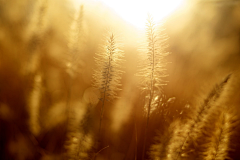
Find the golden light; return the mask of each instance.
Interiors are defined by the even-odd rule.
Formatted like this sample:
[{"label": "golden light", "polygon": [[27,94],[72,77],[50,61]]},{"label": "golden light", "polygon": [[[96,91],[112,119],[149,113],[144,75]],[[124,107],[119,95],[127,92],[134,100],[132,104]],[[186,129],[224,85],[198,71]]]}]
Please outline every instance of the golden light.
[{"label": "golden light", "polygon": [[[150,14],[153,16],[155,21],[158,21],[165,17],[182,5],[184,0],[94,0],[96,1],[100,1],[104,3],[112,9],[120,16],[125,20],[138,28],[142,29],[145,27],[145,23],[147,18],[147,15]],[[80,0],[72,0],[76,2]]]}]

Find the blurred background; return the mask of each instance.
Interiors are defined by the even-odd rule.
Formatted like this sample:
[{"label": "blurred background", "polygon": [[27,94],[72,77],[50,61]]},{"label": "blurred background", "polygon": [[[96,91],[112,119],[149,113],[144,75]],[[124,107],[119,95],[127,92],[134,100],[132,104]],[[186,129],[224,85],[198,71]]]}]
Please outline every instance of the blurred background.
[{"label": "blurred background", "polygon": [[[139,49],[145,32],[143,24],[147,21],[145,15],[138,14],[139,21],[133,22],[135,18],[131,13],[141,13],[141,9],[147,12],[144,8],[138,7],[141,2],[127,2],[122,6],[132,19],[125,19],[120,12],[104,1],[88,0],[75,1],[71,0],[0,0],[0,159],[32,160],[73,159],[124,160],[141,159],[146,119],[145,105],[146,95],[141,94],[137,75],[139,63]],[[184,119],[206,96],[216,84],[221,82],[228,74],[233,74],[219,103],[225,106],[233,106],[239,115],[240,77],[240,0],[186,0],[181,2],[171,2],[175,6],[163,16],[157,11],[162,9],[161,4],[156,3],[153,16],[156,21],[164,20],[165,31],[169,38],[167,42],[169,55],[165,57],[167,64],[166,69],[167,77],[163,78],[167,85],[162,88],[162,93],[157,97],[159,104],[150,116],[148,136],[146,146],[147,153],[154,141],[158,132],[163,133],[174,119]],[[121,82],[121,90],[117,91],[118,98],[105,102],[101,133],[98,133],[101,105],[101,92],[94,87],[93,73],[96,69],[96,63],[94,57],[104,43],[104,36],[110,30],[114,31],[118,43],[121,43],[124,52],[123,71]],[[233,159],[238,159],[240,155],[235,152],[231,155]]]}]

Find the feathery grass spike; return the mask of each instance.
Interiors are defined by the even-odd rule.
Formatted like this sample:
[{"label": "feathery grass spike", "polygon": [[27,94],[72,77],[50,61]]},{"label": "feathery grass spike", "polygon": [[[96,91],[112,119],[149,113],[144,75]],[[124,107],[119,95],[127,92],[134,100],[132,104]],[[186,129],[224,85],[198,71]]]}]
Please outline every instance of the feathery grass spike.
[{"label": "feathery grass spike", "polygon": [[74,16],[73,22],[71,25],[70,31],[69,34],[69,41],[68,45],[69,49],[68,58],[69,58],[66,65],[67,67],[67,72],[71,75],[69,76],[74,76],[74,74],[79,72],[78,70],[81,65],[82,61],[80,55],[81,55],[83,51],[84,41],[84,34],[83,25],[84,7],[82,4],[79,9],[76,12]]},{"label": "feathery grass spike", "polygon": [[41,46],[43,45],[44,37],[46,31],[47,21],[46,23],[47,15],[48,5],[48,0],[45,0],[41,1],[36,1],[36,11],[34,11],[33,15],[31,18],[30,25],[29,23],[28,30],[29,30],[26,34],[27,40],[28,38],[27,45],[27,53],[29,54],[24,54],[23,57],[27,56],[26,57],[26,61],[25,59],[23,64],[24,64],[23,68],[24,74],[28,75],[30,74],[34,74],[40,70],[40,58],[42,53],[41,52]]},{"label": "feathery grass spike", "polygon": [[27,38],[29,38],[28,43],[27,41],[28,47],[26,61],[23,67],[24,73],[26,75],[27,79],[33,83],[33,87],[29,97],[28,102],[30,114],[30,128],[33,134],[35,135],[39,134],[40,130],[39,119],[39,114],[41,102],[42,86],[42,78],[43,78],[41,66],[41,44],[44,39],[43,38],[45,30],[46,20],[47,15],[46,14],[48,6],[48,0],[43,0],[45,1],[41,1],[37,2],[37,12],[35,16],[38,15],[38,17],[31,26],[33,28],[29,34],[32,34]]},{"label": "feathery grass spike", "polygon": [[66,127],[67,137],[65,142],[66,154],[66,158],[69,159],[80,156],[79,155],[79,149],[78,145],[82,144],[80,137],[79,128],[77,120],[77,116],[74,110],[75,108],[72,103],[72,88],[74,76],[78,66],[78,63],[81,61],[79,57],[81,53],[78,49],[83,46],[80,40],[83,30],[82,32],[83,10],[83,5],[81,5],[79,9],[80,10],[77,10],[74,16],[69,33],[68,54],[68,58],[66,66],[67,66],[67,72],[69,76],[67,80],[67,90],[66,105],[66,109],[67,121],[66,119],[67,129]]},{"label": "feathery grass spike", "polygon": [[170,124],[169,128],[167,129],[162,133],[158,132],[160,133],[155,137],[155,141],[156,143],[151,146],[149,156],[150,154],[150,159],[154,160],[163,159],[171,159],[173,158],[172,155],[176,151],[169,147],[170,142],[171,144],[175,143],[176,144],[179,140],[180,142],[179,136],[182,132],[182,125],[178,119]]},{"label": "feathery grass spike", "polygon": [[[216,120],[214,130],[212,134],[208,136],[207,135],[207,140],[208,140],[206,144],[204,144],[205,148],[204,152],[202,153],[203,155],[203,159],[210,160],[226,159],[230,159],[228,154],[231,149],[230,143],[231,144],[230,140],[234,133],[234,128],[239,125],[239,122],[237,117],[232,111],[223,109],[217,116],[218,116]],[[212,124],[211,127],[212,129]]]},{"label": "feathery grass spike", "polygon": [[104,109],[104,106],[105,102],[117,97],[117,91],[120,90],[121,82],[121,76],[123,72],[121,69],[121,64],[123,60],[124,53],[123,52],[120,48],[120,43],[117,43],[115,38],[115,34],[111,33],[110,34],[106,39],[105,42],[106,43],[101,46],[101,51],[97,53],[96,54],[95,60],[96,64],[96,69],[93,75],[94,81],[94,86],[100,90],[101,92],[101,99],[102,103],[101,110],[101,115],[100,120],[99,131],[100,133]]},{"label": "feathery grass spike", "polygon": [[181,145],[180,143],[177,149],[178,150],[177,154],[176,159],[179,159],[180,155],[184,154],[188,148],[191,143],[195,141],[198,136],[199,130],[199,126],[201,126],[208,115],[209,111],[214,104],[218,99],[222,93],[224,89],[224,87],[227,83],[231,75],[232,74],[230,74],[219,84],[215,86],[208,96],[204,101],[202,105],[196,109],[196,114],[193,115],[192,118],[185,127],[183,136],[184,138],[184,142],[183,140]]},{"label": "feathery grass spike", "polygon": [[166,82],[162,79],[167,76],[166,73],[166,63],[165,58],[169,53],[165,51],[167,46],[166,42],[167,38],[166,34],[164,34],[164,30],[162,24],[159,26],[154,23],[153,18],[149,15],[147,20],[146,27],[146,41],[143,47],[141,50],[142,61],[139,72],[137,75],[141,78],[140,83],[140,89],[144,92],[146,93],[146,97],[148,98],[147,111],[147,122],[145,132],[145,138],[143,146],[143,156],[142,158],[144,159],[145,152],[145,148],[149,119],[152,108],[154,102],[153,100],[155,95],[153,94],[161,94],[163,85],[166,85]]}]

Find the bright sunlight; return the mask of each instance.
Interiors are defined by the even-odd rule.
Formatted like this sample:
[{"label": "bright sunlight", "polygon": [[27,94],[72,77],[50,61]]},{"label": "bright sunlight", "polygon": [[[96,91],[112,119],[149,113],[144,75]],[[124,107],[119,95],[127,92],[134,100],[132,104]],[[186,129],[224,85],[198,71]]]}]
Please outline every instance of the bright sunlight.
[{"label": "bright sunlight", "polygon": [[[145,23],[147,18],[147,15],[150,14],[154,17],[155,21],[158,21],[165,17],[181,6],[184,0],[97,0],[104,3],[112,9],[120,16],[125,20],[140,29],[142,29],[145,27]],[[80,0],[73,0],[76,5],[78,4]]]}]

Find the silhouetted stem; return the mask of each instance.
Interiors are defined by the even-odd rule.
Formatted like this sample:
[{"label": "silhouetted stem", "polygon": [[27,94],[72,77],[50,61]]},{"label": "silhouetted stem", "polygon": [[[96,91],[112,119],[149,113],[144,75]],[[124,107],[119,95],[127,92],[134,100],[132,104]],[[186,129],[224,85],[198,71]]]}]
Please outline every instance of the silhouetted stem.
[{"label": "silhouetted stem", "polygon": [[96,156],[102,151],[108,148],[110,146],[107,146],[103,148],[96,153],[94,155],[92,159],[93,160],[95,160]]},{"label": "silhouetted stem", "polygon": [[99,127],[99,134],[100,136],[101,127],[103,116],[104,108],[105,98],[105,94],[104,92],[103,102],[101,108],[100,122]]}]

